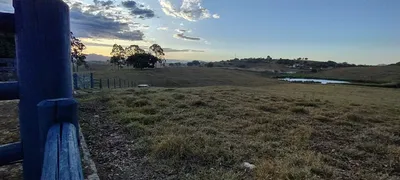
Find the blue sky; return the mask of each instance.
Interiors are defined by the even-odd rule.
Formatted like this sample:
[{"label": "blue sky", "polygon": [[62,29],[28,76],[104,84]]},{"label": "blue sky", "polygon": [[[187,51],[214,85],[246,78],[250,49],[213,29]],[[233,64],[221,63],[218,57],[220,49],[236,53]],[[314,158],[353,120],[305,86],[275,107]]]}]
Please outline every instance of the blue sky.
[{"label": "blue sky", "polygon": [[[65,0],[71,6],[71,28],[88,46],[87,53],[93,53],[103,55],[108,55],[113,43],[118,43],[123,45],[136,44],[146,47],[154,43],[158,43],[167,50],[167,58],[178,59],[218,60],[232,59],[236,54],[238,58],[250,57],[265,57],[269,55],[276,58],[288,58],[307,57],[314,60],[330,60],[360,64],[374,64],[391,63],[400,61],[400,0],[394,0],[249,0],[245,1],[227,0],[146,0],[138,1]],[[9,11],[13,9],[10,0],[0,0],[0,11]]]}]

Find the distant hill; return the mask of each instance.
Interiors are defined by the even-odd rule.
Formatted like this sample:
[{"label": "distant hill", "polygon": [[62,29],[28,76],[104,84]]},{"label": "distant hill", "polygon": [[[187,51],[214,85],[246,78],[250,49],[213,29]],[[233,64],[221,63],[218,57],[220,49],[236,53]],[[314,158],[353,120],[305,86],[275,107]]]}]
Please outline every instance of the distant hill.
[{"label": "distant hill", "polygon": [[191,62],[191,60],[182,60],[170,59],[166,59],[166,63],[184,63]]},{"label": "distant hill", "polygon": [[108,60],[109,58],[110,60],[110,57],[97,54],[88,54],[86,57],[86,61],[104,61],[104,62]]}]

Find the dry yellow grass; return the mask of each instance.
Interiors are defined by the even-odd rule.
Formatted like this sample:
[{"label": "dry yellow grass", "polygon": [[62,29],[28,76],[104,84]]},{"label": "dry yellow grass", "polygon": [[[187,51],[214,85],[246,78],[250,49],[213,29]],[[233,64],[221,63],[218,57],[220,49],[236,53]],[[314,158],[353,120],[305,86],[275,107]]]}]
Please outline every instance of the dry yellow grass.
[{"label": "dry yellow grass", "polygon": [[[400,92],[395,89],[329,85],[279,84],[263,87],[236,87],[232,86],[218,87],[178,88],[123,89],[81,96],[81,124],[102,179],[372,179],[400,179],[400,135],[397,131],[400,127]],[[244,162],[252,163],[257,167],[252,170],[241,167]],[[97,114],[101,118],[93,118]]]}]

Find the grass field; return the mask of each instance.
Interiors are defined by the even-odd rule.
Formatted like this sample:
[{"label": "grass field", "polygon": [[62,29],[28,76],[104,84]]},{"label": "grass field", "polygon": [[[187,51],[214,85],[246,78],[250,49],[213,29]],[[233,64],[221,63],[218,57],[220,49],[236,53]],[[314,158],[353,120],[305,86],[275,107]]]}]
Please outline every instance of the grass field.
[{"label": "grass field", "polygon": [[371,67],[357,67],[339,68],[330,70],[322,71],[317,73],[305,74],[298,76],[305,77],[333,79],[346,80],[359,82],[372,83],[400,83],[400,66],[373,66]]},{"label": "grass field", "polygon": [[[195,87],[202,86],[225,85],[256,86],[271,84],[271,79],[262,77],[260,76],[269,77],[291,77],[314,78],[340,80],[350,81],[357,85],[367,85],[381,87],[400,87],[400,66],[382,66],[360,67],[337,68],[330,70],[326,70],[315,73],[280,75],[274,74],[269,71],[262,72],[263,66],[258,67],[258,70],[249,68],[251,69],[232,70],[224,68],[200,68],[196,67],[182,68],[169,68],[150,70],[145,70],[141,71],[127,68],[118,70],[113,69],[111,66],[103,64],[95,64],[92,68],[95,79],[103,79],[103,85],[109,78],[111,83],[115,77],[124,80],[138,84],[142,83],[151,84],[160,87]],[[280,70],[280,67],[271,65],[270,69]]]},{"label": "grass field", "polygon": [[[81,104],[80,109],[81,124],[92,155],[97,165],[101,179],[372,179],[400,179],[400,103],[400,92],[395,89],[331,85],[278,84],[258,87],[221,86],[217,87],[128,89],[123,89],[83,95],[78,98]],[[246,162],[254,164],[255,168],[251,170],[241,166]]]},{"label": "grass field", "polygon": [[[79,114],[81,126],[101,179],[338,179],[400,179],[400,98],[400,91],[396,89],[335,85],[299,84],[285,83],[261,76],[257,73],[213,68],[171,68],[139,71],[128,69],[118,71],[101,69],[95,72],[95,77],[123,77],[129,80],[151,82],[155,87],[144,89],[131,88],[127,89],[105,90],[95,93],[81,94],[76,97],[80,103]],[[17,101],[9,101],[0,103],[2,122],[0,128],[1,144],[18,141]],[[21,168],[20,164],[0,167],[0,179],[20,179]],[[255,165],[254,170],[242,166],[245,162]]]},{"label": "grass field", "polygon": [[189,67],[185,68],[166,68],[143,70],[128,69],[112,70],[102,70],[94,71],[94,78],[103,80],[104,85],[107,79],[110,79],[111,85],[115,77],[118,80],[118,78],[131,82],[132,81],[136,84],[149,84],[158,87],[188,87],[211,86],[220,85],[243,86],[259,86],[273,84],[277,83],[277,80],[263,77],[253,72],[249,72],[215,68],[202,68],[194,67],[192,68]]}]

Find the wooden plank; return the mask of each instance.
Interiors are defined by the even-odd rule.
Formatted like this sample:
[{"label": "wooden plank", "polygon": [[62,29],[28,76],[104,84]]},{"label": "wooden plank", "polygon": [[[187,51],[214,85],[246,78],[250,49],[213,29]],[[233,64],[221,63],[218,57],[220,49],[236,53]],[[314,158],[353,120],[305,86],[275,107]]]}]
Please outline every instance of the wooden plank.
[{"label": "wooden plank", "polygon": [[0,12],[0,33],[15,33],[15,25],[14,14],[8,13]]},{"label": "wooden plank", "polygon": [[10,164],[17,161],[22,160],[23,156],[22,149],[22,144],[19,142],[15,142],[17,143],[13,143],[2,145],[0,145],[0,166]]},{"label": "wooden plank", "polygon": [[0,82],[0,100],[8,100],[19,99],[19,86],[18,82],[14,81],[9,81],[11,82]]},{"label": "wooden plank", "polygon": [[74,125],[70,123],[63,123],[62,126],[62,133],[61,146],[59,154],[60,154],[59,161],[60,159],[59,167],[60,179],[77,180],[84,180],[83,176],[80,156],[78,142],[76,129]]},{"label": "wooden plank", "polygon": [[60,145],[61,147],[61,140],[60,142],[61,136],[61,124],[57,124],[53,126],[52,126],[48,132],[45,147],[45,154],[42,169],[41,179],[44,180],[54,180],[59,179],[59,154],[58,156]]}]

